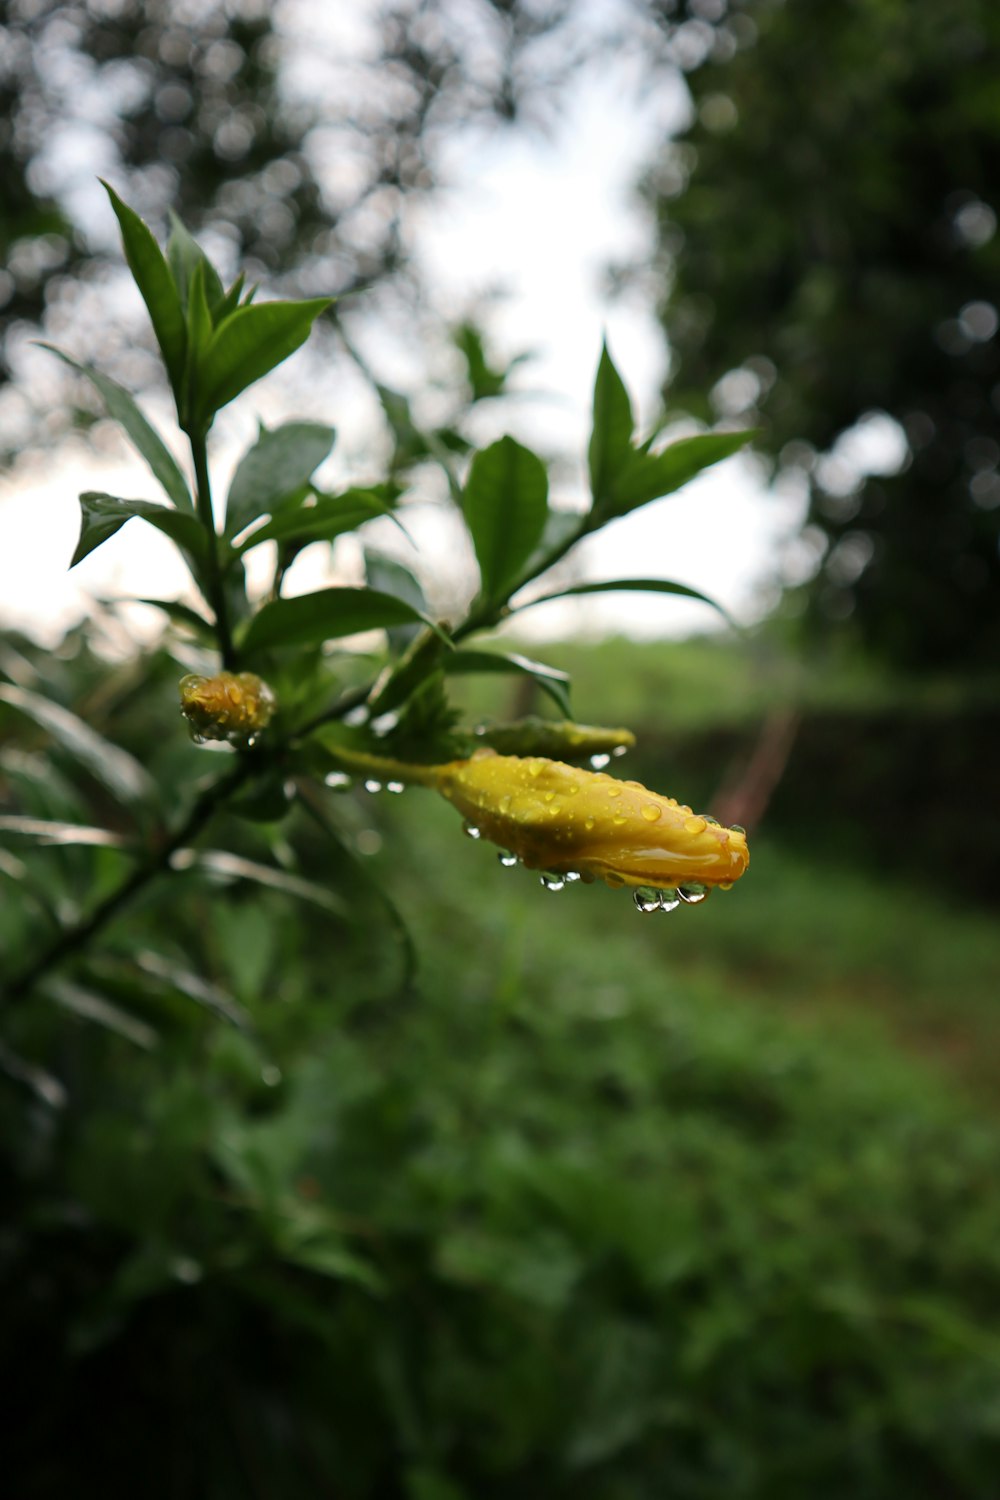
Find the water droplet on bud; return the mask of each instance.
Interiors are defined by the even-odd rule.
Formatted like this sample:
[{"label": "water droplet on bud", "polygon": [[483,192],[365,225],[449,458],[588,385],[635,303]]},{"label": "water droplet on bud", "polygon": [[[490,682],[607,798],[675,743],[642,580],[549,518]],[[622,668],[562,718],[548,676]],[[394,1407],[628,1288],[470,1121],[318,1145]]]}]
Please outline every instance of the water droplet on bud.
[{"label": "water droplet on bud", "polygon": [[706,899],[709,890],[703,885],[690,884],[677,889],[677,894],[680,900],[687,904],[699,904]]},{"label": "water droplet on bud", "polygon": [[589,761],[590,766],[595,770],[600,770],[607,766],[610,762],[610,755],[605,753],[599,753],[590,756]]},{"label": "water droplet on bud", "polygon": [[506,868],[514,868],[519,862],[518,856],[510,851],[500,850],[497,856],[499,863]]},{"label": "water droplet on bud", "polygon": [[660,909],[660,892],[652,888],[638,887],[633,890],[633,901],[637,909],[644,914],[648,914]]},{"label": "water droplet on bud", "polygon": [[382,789],[382,782],[372,778],[364,780],[364,788],[366,792],[373,794],[380,792]]},{"label": "water droplet on bud", "polygon": [[553,893],[558,893],[564,889],[565,879],[563,875],[555,873],[545,873],[540,876],[540,884],[547,890]]},{"label": "water droplet on bud", "polygon": [[327,774],[324,779],[324,783],[328,788],[339,789],[348,788],[352,783],[352,777],[343,771],[334,771]]},{"label": "water droplet on bud", "polygon": [[389,793],[396,794],[401,794],[405,789],[405,784],[399,781],[391,780],[386,783],[386,789]]},{"label": "water droplet on bud", "polygon": [[481,837],[481,832],[479,828],[468,822],[463,822],[463,833],[469,838],[473,840],[479,840]]}]

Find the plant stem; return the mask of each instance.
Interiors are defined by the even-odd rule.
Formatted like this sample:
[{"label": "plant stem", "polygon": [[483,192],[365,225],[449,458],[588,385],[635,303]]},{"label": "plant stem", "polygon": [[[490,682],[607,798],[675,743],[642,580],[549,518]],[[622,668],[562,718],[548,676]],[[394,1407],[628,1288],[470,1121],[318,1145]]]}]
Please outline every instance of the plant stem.
[{"label": "plant stem", "polygon": [[9,1006],[26,997],[39,981],[60,964],[82,950],[96,934],[102,930],[156,877],[167,869],[174,854],[198,836],[213,816],[247,778],[253,769],[253,757],[244,753],[236,766],[206,789],[196,800],[184,821],[164,843],[156,845],[117,887],[75,924],[64,929],[56,940],[5,987],[0,998]]},{"label": "plant stem", "polygon": [[217,639],[224,666],[231,671],[237,663],[229,622],[224,585],[218,557],[218,538],[213,509],[207,457],[207,442],[205,433],[189,433],[196,480],[196,512],[209,538],[209,576],[205,583],[215,617]]}]

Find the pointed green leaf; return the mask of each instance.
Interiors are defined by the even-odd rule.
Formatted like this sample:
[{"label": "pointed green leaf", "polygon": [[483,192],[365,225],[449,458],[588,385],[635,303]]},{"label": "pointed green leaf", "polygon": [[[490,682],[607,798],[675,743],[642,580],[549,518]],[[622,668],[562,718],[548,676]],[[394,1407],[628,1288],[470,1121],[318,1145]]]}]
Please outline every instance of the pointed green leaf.
[{"label": "pointed green leaf", "polygon": [[224,300],[223,288],[217,272],[184,224],[175,213],[171,212],[171,231],[167,244],[166,253],[183,308],[187,308],[189,290],[197,264],[203,263],[203,282],[208,304],[215,314],[219,311]]},{"label": "pointed green leaf", "polygon": [[[428,607],[422,586],[410,569],[395,559],[366,548],[364,555],[366,581],[371,588],[391,595],[409,604],[425,615]],[[411,624],[389,628],[388,634],[390,649],[397,654],[402,652],[422,627],[415,621]]]},{"label": "pointed green leaf", "polygon": [[464,488],[462,506],[479,564],[483,597],[492,601],[503,599],[539,541],[548,515],[548,480],[544,465],[534,453],[507,436],[475,456]]},{"label": "pointed green leaf", "polygon": [[200,369],[203,357],[213,335],[213,326],[206,284],[206,261],[201,257],[195,265],[190,282],[186,317],[188,334],[187,359],[187,376],[189,383]]},{"label": "pointed green leaf", "polygon": [[67,1091],[61,1082],[51,1074],[8,1048],[4,1043],[0,1041],[0,1071],[9,1078],[31,1090],[44,1103],[52,1109],[63,1109],[68,1101]]},{"label": "pointed green leaf", "polygon": [[372,629],[392,627],[416,622],[430,625],[439,635],[443,632],[411,606],[392,596],[364,588],[331,588],[287,599],[280,598],[265,605],[251,621],[242,644],[247,652],[297,645],[313,645]]},{"label": "pointed green leaf", "polygon": [[755,435],[754,431],[704,433],[679,440],[657,454],[637,452],[616,478],[613,493],[612,514],[623,515],[651,501],[675,492],[705,469],[730,456],[746,445]]},{"label": "pointed green leaf", "polygon": [[634,420],[629,395],[604,343],[596,377],[593,400],[593,422],[588,454],[592,494],[595,506],[604,506],[610,501],[617,476],[630,459]]},{"label": "pointed green leaf", "polygon": [[157,788],[142,764],[125,751],[102,737],[74,713],[62,706],[25,689],[9,684],[0,684],[0,700],[24,714],[45,730],[91,773],[117,800],[132,803],[155,801]]},{"label": "pointed green leaf", "polygon": [[567,718],[572,717],[568,693],[570,678],[565,672],[514,653],[458,649],[444,658],[442,664],[447,675],[463,675],[497,673],[507,674],[518,673],[531,677],[553,700]]},{"label": "pointed green leaf", "polygon": [[151,1050],[158,1045],[158,1035],[149,1025],[104,998],[72,982],[58,978],[49,978],[39,985],[41,992],[62,1007],[85,1019],[117,1033],[144,1050]]},{"label": "pointed green leaf", "polygon": [[237,550],[243,552],[265,541],[275,540],[280,544],[326,540],[331,540],[379,516],[388,516],[399,525],[389,503],[383,500],[379,490],[352,489],[337,495],[322,495],[315,505],[305,505],[283,512],[241,542]]},{"label": "pointed green leaf", "polygon": [[566,597],[607,592],[649,592],[667,594],[690,599],[707,604],[720,613],[731,626],[735,624],[724,608],[710,597],[691,587],[672,581],[656,579],[619,579],[570,586],[536,598],[514,607],[511,612],[518,613],[539,604]]},{"label": "pointed green leaf", "polygon": [[331,305],[332,298],[321,298],[297,302],[279,301],[240,307],[217,327],[198,367],[198,391],[191,426],[206,429],[215,413],[289,356],[305,342],[317,317]]},{"label": "pointed green leaf", "polygon": [[21,837],[49,846],[84,846],[118,848],[123,847],[124,841],[121,835],[104,829],[54,820],[41,819],[12,815],[2,815],[0,819],[0,832],[10,836]]},{"label": "pointed green leaf", "polygon": [[540,541],[527,560],[513,591],[561,558],[575,542],[583,538],[587,532],[587,517],[576,512],[550,509]]},{"label": "pointed green leaf", "polygon": [[244,274],[240,273],[228,291],[224,293],[221,301],[213,309],[213,314],[216,324],[220,323],[234,311],[239,306],[245,280]]},{"label": "pointed green leaf", "polygon": [[135,602],[152,606],[162,611],[173,624],[188,628],[204,641],[213,645],[217,642],[214,626],[198,612],[176,600],[161,600],[149,597],[137,597]]},{"label": "pointed green leaf", "polygon": [[279,868],[260,864],[222,850],[190,851],[178,851],[191,857],[190,861],[183,861],[181,868],[198,868],[231,880],[244,880],[267,887],[319,906],[332,915],[345,916],[347,908],[341,898],[325,887]]},{"label": "pointed green leaf", "polygon": [[205,532],[197,518],[147,501],[120,498],[100,492],[85,492],[79,496],[82,516],[80,537],[70,565],[74,566],[119,530],[133,517],[140,517],[167,535],[199,568],[206,561],[208,544]]},{"label": "pointed green leaf", "polygon": [[258,439],[240,461],[229,489],[226,508],[226,531],[231,537],[264,514],[273,515],[299,494],[331,450],[336,437],[332,427],[310,422],[289,422],[273,430],[262,429]]},{"label": "pointed green leaf", "polygon": [[179,465],[128,392],[116,382],[90,366],[79,363],[52,345],[42,343],[43,347],[88,379],[101,395],[108,413],[124,430],[172,501],[180,510],[194,511],[194,503]]},{"label": "pointed green leaf", "polygon": [[175,396],[180,404],[183,381],[186,347],[186,330],[180,297],[168,264],[151,231],[138,214],[123,202],[107,182],[103,183],[119,222],[126,258],[134,279],[147,308]]},{"label": "pointed green leaf", "polygon": [[150,950],[144,950],[136,955],[135,963],[144,974],[181,994],[241,1030],[249,1031],[252,1027],[251,1018],[246,1010],[231,996],[217,985],[208,981],[201,976]]}]

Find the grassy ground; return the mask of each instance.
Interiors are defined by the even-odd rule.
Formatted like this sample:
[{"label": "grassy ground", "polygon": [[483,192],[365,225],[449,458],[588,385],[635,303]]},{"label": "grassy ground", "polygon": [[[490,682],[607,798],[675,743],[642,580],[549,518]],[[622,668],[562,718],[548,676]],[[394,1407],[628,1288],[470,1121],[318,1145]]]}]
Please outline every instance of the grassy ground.
[{"label": "grassy ground", "polygon": [[719,893],[699,908],[641,917],[625,893],[577,886],[553,896],[540,888],[537,875],[501,869],[490,846],[463,840],[453,812],[432,795],[414,790],[401,799],[380,798],[370,811],[394,857],[385,874],[397,901],[420,935],[426,963],[455,943],[474,959],[464,979],[487,1003],[504,1005],[523,988],[541,1003],[561,1003],[545,987],[565,983],[584,990],[595,1007],[627,1007],[634,976],[656,974],[664,992],[685,994],[695,1001],[780,1011],[809,1025],[847,1030],[858,1045],[878,1033],[974,1088],[979,1095],[1000,1102],[1000,933],[994,916],[949,903],[940,893],[786,848],[764,836],[752,840],[752,870],[730,894]]}]

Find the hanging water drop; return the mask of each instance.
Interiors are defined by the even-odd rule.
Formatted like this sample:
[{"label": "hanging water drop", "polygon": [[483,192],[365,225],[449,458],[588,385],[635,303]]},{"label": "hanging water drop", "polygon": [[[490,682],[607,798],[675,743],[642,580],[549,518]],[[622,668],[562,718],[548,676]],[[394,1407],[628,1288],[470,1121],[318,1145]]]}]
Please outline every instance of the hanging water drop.
[{"label": "hanging water drop", "polygon": [[707,898],[708,890],[704,885],[690,884],[677,889],[677,894],[680,900],[687,904],[699,904]]},{"label": "hanging water drop", "polygon": [[613,748],[611,753],[614,758],[619,758],[625,755],[627,752],[628,747],[624,745],[619,745]]},{"label": "hanging water drop", "polygon": [[638,887],[633,890],[633,901],[637,909],[644,914],[652,913],[660,909],[660,892],[654,889],[645,887]]},{"label": "hanging water drop", "polygon": [[519,859],[517,855],[509,851],[501,850],[497,856],[499,863],[505,868],[513,868],[519,863]]},{"label": "hanging water drop", "polygon": [[577,871],[566,871],[563,877],[564,880],[567,884],[581,881],[582,877],[581,873]]},{"label": "hanging water drop", "polygon": [[391,780],[386,783],[386,789],[389,793],[396,794],[401,794],[405,789],[405,785],[402,781]]},{"label": "hanging water drop", "polygon": [[601,770],[609,764],[611,758],[609,754],[603,753],[599,753],[590,756],[589,763],[592,769],[597,770]]},{"label": "hanging water drop", "polygon": [[258,741],[258,737],[252,734],[247,737],[245,742],[246,748],[251,749],[255,747]]},{"label": "hanging water drop", "polygon": [[540,876],[540,884],[547,890],[553,893],[557,893],[564,890],[565,880],[562,875],[555,873],[545,873]]},{"label": "hanging water drop", "polygon": [[478,840],[482,837],[480,828],[478,828],[467,821],[463,823],[463,833],[469,838],[473,840]]},{"label": "hanging water drop", "polygon": [[365,791],[371,794],[376,794],[382,790],[382,784],[378,779],[369,778],[364,781],[364,787]]},{"label": "hanging water drop", "polygon": [[737,824],[732,824],[729,831],[745,835],[746,831],[745,827]]},{"label": "hanging water drop", "polygon": [[658,909],[663,912],[670,912],[676,910],[681,903],[680,898],[677,891],[673,889],[665,889],[658,892],[659,896]]}]

